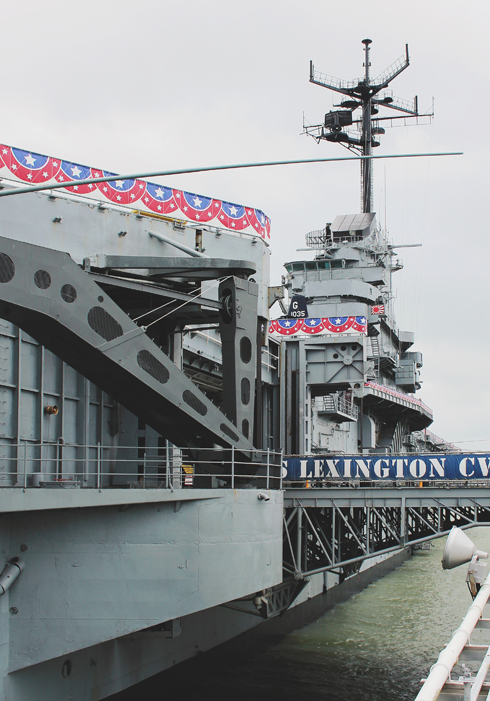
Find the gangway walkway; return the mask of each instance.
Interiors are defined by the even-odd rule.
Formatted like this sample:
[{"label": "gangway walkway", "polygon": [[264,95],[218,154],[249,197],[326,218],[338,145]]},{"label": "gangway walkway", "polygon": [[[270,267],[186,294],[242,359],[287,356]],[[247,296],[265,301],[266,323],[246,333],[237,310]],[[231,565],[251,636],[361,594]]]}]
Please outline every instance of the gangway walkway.
[{"label": "gangway walkway", "polygon": [[484,480],[475,482],[447,480],[435,483],[407,482],[402,484],[377,482],[368,487],[353,481],[350,486],[309,487],[286,486],[284,497],[284,569],[297,580],[325,571],[336,571],[343,578],[359,570],[363,560],[409,547],[415,547],[423,543],[448,534],[453,525],[465,529],[478,525],[490,525],[490,481]]}]

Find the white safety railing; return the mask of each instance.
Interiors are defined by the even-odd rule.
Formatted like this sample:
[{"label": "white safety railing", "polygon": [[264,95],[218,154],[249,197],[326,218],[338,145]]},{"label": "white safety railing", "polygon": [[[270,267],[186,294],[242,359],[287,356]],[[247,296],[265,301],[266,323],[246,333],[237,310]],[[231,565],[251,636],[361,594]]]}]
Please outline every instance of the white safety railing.
[{"label": "white safety railing", "polygon": [[194,449],[149,445],[130,446],[84,445],[60,442],[39,444],[27,442],[13,444],[0,442],[0,488],[95,488],[99,489],[116,488],[163,488],[168,489],[198,487],[203,488],[235,488],[247,482],[266,489],[282,489],[282,453],[269,450],[237,450],[233,448],[198,448]]},{"label": "white safety railing", "polygon": [[322,410],[325,412],[333,412],[337,411],[357,419],[359,411],[359,407],[355,403],[351,392],[341,392],[337,394],[327,395],[323,396],[323,405]]},{"label": "white safety railing", "polygon": [[476,675],[466,674],[455,679],[451,679],[451,673],[463,652],[471,648],[470,637],[476,627],[490,627],[490,620],[482,618],[484,608],[490,596],[490,573],[482,585],[460,626],[454,633],[452,639],[440,654],[438,659],[431,669],[430,673],[414,701],[432,701],[449,695],[455,699],[460,698],[470,701],[476,701],[480,698],[490,699],[490,684],[484,681],[490,668],[490,646],[483,651],[483,659]]}]

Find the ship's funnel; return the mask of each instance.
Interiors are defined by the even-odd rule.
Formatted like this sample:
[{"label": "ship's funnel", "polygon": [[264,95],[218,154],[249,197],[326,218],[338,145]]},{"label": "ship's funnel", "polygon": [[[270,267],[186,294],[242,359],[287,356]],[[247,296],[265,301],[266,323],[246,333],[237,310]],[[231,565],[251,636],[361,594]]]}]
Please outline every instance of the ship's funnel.
[{"label": "ship's funnel", "polygon": [[478,550],[470,538],[459,528],[453,527],[450,532],[444,550],[442,561],[442,565],[443,569],[452,569],[460,565],[471,561],[474,555],[480,558],[488,558],[488,553]]}]

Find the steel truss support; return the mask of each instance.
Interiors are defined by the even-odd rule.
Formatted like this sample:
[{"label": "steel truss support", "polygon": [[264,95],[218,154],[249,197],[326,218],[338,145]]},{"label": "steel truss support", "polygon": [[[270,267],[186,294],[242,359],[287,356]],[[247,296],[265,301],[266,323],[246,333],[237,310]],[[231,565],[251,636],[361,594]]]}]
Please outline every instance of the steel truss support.
[{"label": "steel truss support", "polygon": [[379,488],[363,489],[361,494],[353,496],[353,490],[327,489],[303,489],[287,490],[285,496],[284,541],[284,570],[298,580],[324,571],[337,571],[342,579],[357,571],[365,559],[415,545],[445,535],[454,525],[464,529],[477,525],[490,525],[490,496],[487,488],[462,488],[448,492],[447,487],[427,489],[385,490]]}]

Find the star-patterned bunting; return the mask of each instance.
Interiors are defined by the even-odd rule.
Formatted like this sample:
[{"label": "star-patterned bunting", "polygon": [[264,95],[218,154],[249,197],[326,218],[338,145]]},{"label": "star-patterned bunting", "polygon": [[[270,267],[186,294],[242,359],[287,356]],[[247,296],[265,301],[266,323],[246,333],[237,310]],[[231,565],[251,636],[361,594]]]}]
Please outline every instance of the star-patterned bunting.
[{"label": "star-patterned bunting", "polygon": [[340,317],[293,319],[280,319],[271,321],[269,325],[269,333],[273,336],[285,338],[292,336],[311,335],[318,335],[367,334],[367,321],[366,317],[357,316],[359,317]]},{"label": "star-patterned bunting", "polygon": [[72,193],[101,200],[108,200],[118,205],[129,206],[141,211],[147,211],[186,220],[205,223],[218,227],[257,235],[265,239],[270,237],[270,220],[260,210],[211,198],[140,180],[117,180],[107,183],[80,185],[75,184],[85,179],[113,175],[106,171],[54,158],[4,145],[0,145],[0,176],[10,180],[34,184],[67,183],[66,190]]}]

